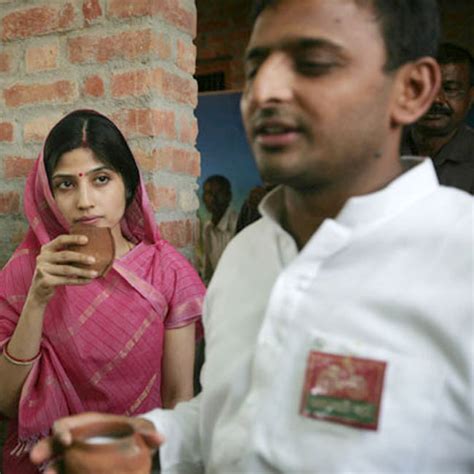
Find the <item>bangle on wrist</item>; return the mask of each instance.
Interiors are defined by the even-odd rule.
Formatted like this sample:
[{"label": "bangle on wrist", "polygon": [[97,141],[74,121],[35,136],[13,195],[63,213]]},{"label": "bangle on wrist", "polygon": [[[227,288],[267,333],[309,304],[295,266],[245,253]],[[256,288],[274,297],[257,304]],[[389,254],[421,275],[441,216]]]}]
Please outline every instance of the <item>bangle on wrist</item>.
[{"label": "bangle on wrist", "polygon": [[6,343],[3,348],[3,355],[5,359],[9,362],[14,365],[23,366],[32,365],[35,361],[39,359],[41,355],[41,351],[38,352],[34,357],[26,359],[22,359],[12,356],[8,351],[8,343]]}]

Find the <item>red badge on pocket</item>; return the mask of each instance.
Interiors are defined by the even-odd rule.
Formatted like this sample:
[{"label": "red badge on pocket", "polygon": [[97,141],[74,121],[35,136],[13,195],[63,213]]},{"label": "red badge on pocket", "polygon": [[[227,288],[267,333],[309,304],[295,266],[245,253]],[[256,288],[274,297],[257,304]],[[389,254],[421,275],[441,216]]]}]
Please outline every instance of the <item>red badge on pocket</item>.
[{"label": "red badge on pocket", "polygon": [[377,430],[386,363],[381,361],[325,353],[313,351],[309,354],[300,413],[307,417],[340,423],[373,430]]}]

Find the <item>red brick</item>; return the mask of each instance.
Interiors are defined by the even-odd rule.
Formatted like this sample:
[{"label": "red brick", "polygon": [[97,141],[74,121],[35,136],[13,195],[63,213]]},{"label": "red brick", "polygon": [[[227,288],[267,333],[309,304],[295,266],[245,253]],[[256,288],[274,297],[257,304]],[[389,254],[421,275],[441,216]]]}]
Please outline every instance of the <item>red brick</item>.
[{"label": "red brick", "polygon": [[74,8],[72,4],[68,3],[60,8],[56,8],[44,6],[36,7],[15,11],[5,16],[2,21],[2,39],[7,40],[42,35],[58,31],[66,30],[72,26],[74,21]]},{"label": "red brick", "polygon": [[167,187],[163,187],[157,186],[152,183],[147,183],[146,187],[149,198],[154,210],[172,210],[176,209],[177,205],[177,193],[175,188]]},{"label": "red brick", "polygon": [[68,53],[70,62],[75,63],[81,63],[86,62],[97,59],[99,45],[101,38],[94,36],[81,36],[77,37],[68,39]]},{"label": "red brick", "polygon": [[144,16],[148,16],[152,14],[152,0],[109,0],[108,9],[109,15],[113,17],[124,18]]},{"label": "red brick", "polygon": [[10,214],[19,212],[20,197],[18,192],[0,192],[0,214]]},{"label": "red brick", "polygon": [[9,122],[0,122],[0,142],[12,142],[13,140],[13,124]]},{"label": "red brick", "polygon": [[0,73],[5,72],[9,72],[10,70],[11,64],[10,55],[7,53],[0,53]]},{"label": "red brick", "polygon": [[194,78],[184,78],[175,74],[166,72],[164,78],[163,89],[164,97],[175,100],[176,102],[190,105],[194,108],[197,104],[197,96],[198,92],[197,83]]},{"label": "red brick", "polygon": [[200,175],[200,153],[193,149],[185,149],[170,146],[162,148],[156,149],[150,152],[139,149],[134,149],[133,153],[141,169],[145,171],[170,171],[174,173],[180,173],[197,177]]},{"label": "red brick", "polygon": [[59,43],[54,44],[48,44],[41,46],[33,46],[28,48],[26,52],[26,71],[30,73],[32,72],[49,70],[57,68],[59,51]]},{"label": "red brick", "polygon": [[159,136],[171,139],[176,139],[176,133],[175,116],[174,112],[170,110],[140,109],[133,109],[129,110],[122,110],[113,114],[112,118],[122,131],[128,137],[146,136],[155,137]]},{"label": "red brick", "polygon": [[120,97],[133,96],[137,97],[153,91],[161,95],[163,88],[163,79],[164,71],[160,68],[152,70],[140,70],[130,71],[113,75],[111,83],[111,90],[112,96],[116,98]]},{"label": "red brick", "polygon": [[194,44],[186,42],[178,38],[177,45],[177,56],[176,63],[179,68],[186,72],[190,74],[194,74],[196,67],[196,47]]},{"label": "red brick", "polygon": [[180,141],[184,143],[193,145],[195,144],[198,132],[198,127],[196,118],[190,113],[181,113],[179,117],[179,137]]},{"label": "red brick", "polygon": [[156,3],[160,13],[163,18],[173,25],[191,35],[192,39],[196,36],[197,28],[197,17],[195,11],[190,11],[177,4],[178,0],[163,0]]},{"label": "red brick", "polygon": [[98,62],[103,63],[115,59],[134,59],[152,54],[156,54],[161,59],[169,59],[171,52],[171,46],[168,38],[163,34],[156,34],[150,29],[135,31],[128,31],[109,36],[103,36],[89,35],[68,39],[68,48],[69,60],[73,63],[85,63]]},{"label": "red brick", "polygon": [[182,220],[180,221],[171,221],[161,222],[159,225],[160,231],[164,239],[168,240],[172,245],[178,248],[193,244],[195,239],[194,237],[195,231],[194,233],[195,227],[194,222],[190,220]]},{"label": "red brick", "polygon": [[61,113],[53,116],[40,116],[33,119],[28,122],[26,122],[24,126],[23,137],[25,143],[36,142],[42,143],[53,126],[58,122],[61,117]]},{"label": "red brick", "polygon": [[65,80],[61,80],[56,82],[47,84],[37,84],[27,85],[17,84],[4,90],[4,94],[5,104],[9,107],[18,107],[24,105],[51,102],[56,102],[67,103],[72,101],[76,96],[75,86],[72,82]]},{"label": "red brick", "polygon": [[85,96],[96,97],[102,97],[104,94],[104,84],[102,79],[98,75],[94,75],[86,78],[83,85],[83,93]]},{"label": "red brick", "polygon": [[109,16],[123,19],[127,19],[131,17],[156,16],[160,16],[179,29],[183,30],[194,37],[196,34],[196,13],[185,9],[179,4],[178,0],[109,0],[108,10]]},{"label": "red brick", "polygon": [[96,19],[102,15],[102,10],[98,0],[84,0],[82,8],[83,15],[85,20],[86,24]]},{"label": "red brick", "polygon": [[26,177],[32,168],[34,164],[34,160],[25,158],[12,156],[4,157],[4,166],[5,178],[9,179],[13,178]]},{"label": "red brick", "polygon": [[169,170],[178,173],[186,174],[197,177],[200,175],[200,154],[195,150],[187,150],[174,147],[165,147],[155,151],[153,156],[156,161],[156,170]]},{"label": "red brick", "polygon": [[153,155],[142,149],[131,146],[132,152],[134,157],[138,164],[139,168],[143,171],[147,172],[149,171],[153,171],[157,169],[156,165],[156,161]]}]

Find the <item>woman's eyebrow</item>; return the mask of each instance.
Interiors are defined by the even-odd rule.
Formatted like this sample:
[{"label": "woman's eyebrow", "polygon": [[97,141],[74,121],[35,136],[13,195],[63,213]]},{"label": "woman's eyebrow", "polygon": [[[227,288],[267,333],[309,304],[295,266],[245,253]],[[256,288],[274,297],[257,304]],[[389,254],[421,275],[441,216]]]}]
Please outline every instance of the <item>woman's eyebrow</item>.
[{"label": "woman's eyebrow", "polygon": [[[85,175],[89,175],[100,171],[107,170],[112,170],[112,168],[108,166],[104,165],[90,170],[87,172],[83,174]],[[53,175],[52,179],[59,178],[70,178],[75,177],[79,174],[75,173],[71,174],[65,173],[59,173]]]}]

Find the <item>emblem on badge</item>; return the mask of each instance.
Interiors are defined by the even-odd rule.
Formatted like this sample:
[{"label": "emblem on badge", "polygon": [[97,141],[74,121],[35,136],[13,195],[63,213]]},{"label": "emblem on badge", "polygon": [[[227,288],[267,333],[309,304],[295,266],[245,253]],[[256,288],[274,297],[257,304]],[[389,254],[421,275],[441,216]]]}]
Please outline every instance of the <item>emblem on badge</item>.
[{"label": "emblem on badge", "polygon": [[386,363],[382,361],[311,351],[308,359],[300,413],[306,417],[339,423],[372,430],[377,430],[379,417]]}]

